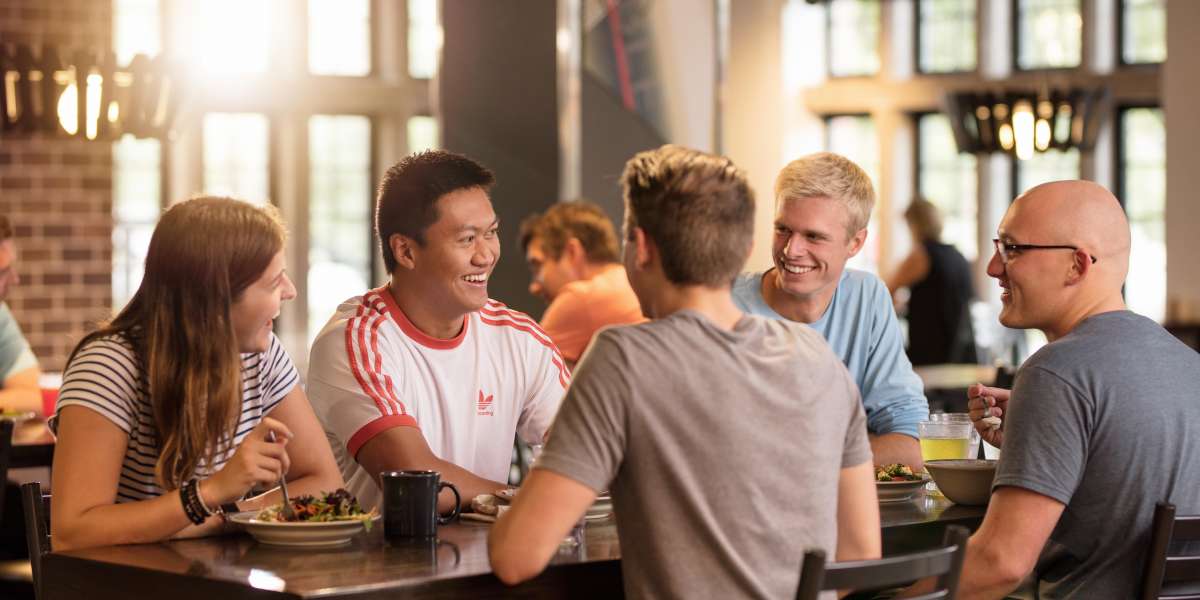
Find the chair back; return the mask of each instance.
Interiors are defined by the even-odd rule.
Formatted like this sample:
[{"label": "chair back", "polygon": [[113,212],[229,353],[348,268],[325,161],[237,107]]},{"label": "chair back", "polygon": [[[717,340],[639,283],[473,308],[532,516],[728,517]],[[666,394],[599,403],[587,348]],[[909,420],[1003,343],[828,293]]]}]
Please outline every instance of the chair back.
[{"label": "chair back", "polygon": [[812,550],[805,553],[796,600],[816,600],[822,590],[852,590],[879,589],[893,587],[928,577],[937,577],[938,590],[916,597],[922,600],[945,599],[951,600],[955,597],[969,533],[965,527],[951,526],[946,529],[943,547],[926,551],[879,559],[826,564],[824,551]]},{"label": "chair back", "polygon": [[43,597],[41,573],[41,561],[43,556],[51,550],[50,536],[50,494],[42,494],[39,482],[31,482],[21,485],[21,495],[25,518],[26,537],[35,593],[35,597],[39,599]]},{"label": "chair back", "polygon": [[1149,550],[1143,577],[1141,599],[1152,600],[1169,598],[1173,600],[1200,599],[1200,515],[1176,516],[1176,506],[1161,501],[1156,507],[1153,520]]},{"label": "chair back", "polygon": [[12,435],[15,423],[11,420],[0,420],[0,515],[4,514],[5,495],[3,492],[3,485],[7,480],[12,450]]}]

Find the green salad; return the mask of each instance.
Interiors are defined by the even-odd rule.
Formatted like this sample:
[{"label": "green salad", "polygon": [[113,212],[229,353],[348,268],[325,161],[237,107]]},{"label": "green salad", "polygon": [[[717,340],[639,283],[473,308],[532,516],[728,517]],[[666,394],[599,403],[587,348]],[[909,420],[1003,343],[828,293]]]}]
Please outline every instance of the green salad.
[{"label": "green salad", "polygon": [[310,495],[299,496],[291,499],[291,505],[295,513],[295,519],[289,519],[284,516],[282,504],[275,504],[261,511],[257,516],[257,520],[275,522],[321,522],[355,520],[363,521],[368,528],[376,511],[364,512],[356,498],[346,490],[340,489],[322,494],[320,498]]},{"label": "green salad", "polygon": [[921,475],[914,473],[911,467],[906,465],[897,463],[884,466],[876,466],[875,471],[876,482],[918,481],[922,479]]}]

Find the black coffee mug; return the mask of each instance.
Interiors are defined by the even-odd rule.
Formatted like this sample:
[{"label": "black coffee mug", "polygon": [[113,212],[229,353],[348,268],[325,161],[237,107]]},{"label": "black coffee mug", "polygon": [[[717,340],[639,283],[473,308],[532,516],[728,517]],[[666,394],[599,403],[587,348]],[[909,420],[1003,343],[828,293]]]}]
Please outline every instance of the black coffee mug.
[{"label": "black coffee mug", "polygon": [[[440,481],[440,473],[433,471],[394,471],[381,473],[385,534],[388,538],[424,538],[435,537],[437,524],[447,524],[460,514],[461,495],[453,484]],[[437,500],[440,489],[449,487],[455,496],[454,509],[448,516],[440,517],[437,511]]]}]

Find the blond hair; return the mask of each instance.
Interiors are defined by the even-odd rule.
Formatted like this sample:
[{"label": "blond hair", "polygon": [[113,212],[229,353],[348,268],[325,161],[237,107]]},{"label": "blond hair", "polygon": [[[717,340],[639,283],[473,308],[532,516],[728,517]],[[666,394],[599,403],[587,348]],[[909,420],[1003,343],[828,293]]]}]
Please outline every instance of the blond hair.
[{"label": "blond hair", "polygon": [[875,192],[870,178],[862,168],[843,156],[829,152],[819,152],[802,157],[791,162],[780,171],[775,184],[775,195],[777,204],[788,200],[821,197],[826,197],[844,206],[848,216],[848,234],[852,235],[867,226],[875,200]]}]

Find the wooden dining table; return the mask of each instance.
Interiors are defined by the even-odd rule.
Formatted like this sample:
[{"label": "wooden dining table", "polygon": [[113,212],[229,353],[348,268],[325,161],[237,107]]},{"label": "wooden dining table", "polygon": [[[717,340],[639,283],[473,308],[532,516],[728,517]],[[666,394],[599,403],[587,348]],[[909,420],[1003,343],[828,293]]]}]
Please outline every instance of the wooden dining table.
[{"label": "wooden dining table", "polygon": [[[334,598],[339,599],[489,597],[502,596],[527,598],[622,598],[620,547],[614,519],[588,523],[581,534],[582,544],[561,547],[541,576],[507,589],[490,571],[486,542],[490,524],[461,521],[439,528],[437,541],[395,542],[385,539],[380,526],[356,537],[349,545],[321,551],[263,545],[245,534],[148,544],[104,547],[51,553],[43,558],[42,569],[44,600],[87,598],[100,600],[135,597],[162,598],[170,600],[211,599],[225,600]],[[880,504],[884,555],[930,548],[939,544],[946,526],[955,524],[977,529],[986,507],[957,506],[942,498],[922,497],[908,502]]]}]

